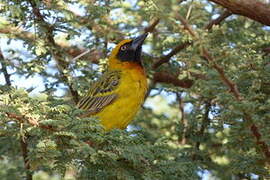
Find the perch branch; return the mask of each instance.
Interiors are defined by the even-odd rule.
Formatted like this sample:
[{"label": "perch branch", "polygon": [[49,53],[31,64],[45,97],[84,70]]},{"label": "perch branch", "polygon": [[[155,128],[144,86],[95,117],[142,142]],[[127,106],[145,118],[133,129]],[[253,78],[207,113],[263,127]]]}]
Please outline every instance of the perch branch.
[{"label": "perch branch", "polygon": [[263,24],[266,25],[270,26],[270,5],[259,1],[260,0],[208,0],[215,3],[216,3],[232,12],[234,14],[241,15],[247,17]]}]

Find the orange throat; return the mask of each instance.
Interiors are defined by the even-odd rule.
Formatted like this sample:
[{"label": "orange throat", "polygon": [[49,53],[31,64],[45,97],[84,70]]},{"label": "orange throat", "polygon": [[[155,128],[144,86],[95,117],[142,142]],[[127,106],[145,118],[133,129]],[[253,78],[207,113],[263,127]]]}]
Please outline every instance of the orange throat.
[{"label": "orange throat", "polygon": [[135,71],[140,74],[145,75],[145,73],[144,69],[142,65],[134,62],[122,62],[118,63],[109,63],[109,69],[114,70],[126,71],[130,70],[131,71]]}]

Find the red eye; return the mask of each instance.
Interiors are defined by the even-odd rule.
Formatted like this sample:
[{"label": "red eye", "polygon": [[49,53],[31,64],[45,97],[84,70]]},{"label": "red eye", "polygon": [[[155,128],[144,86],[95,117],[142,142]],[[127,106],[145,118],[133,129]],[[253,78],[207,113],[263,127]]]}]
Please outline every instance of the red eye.
[{"label": "red eye", "polygon": [[121,50],[124,51],[127,49],[127,46],[123,45],[125,46],[121,46]]}]

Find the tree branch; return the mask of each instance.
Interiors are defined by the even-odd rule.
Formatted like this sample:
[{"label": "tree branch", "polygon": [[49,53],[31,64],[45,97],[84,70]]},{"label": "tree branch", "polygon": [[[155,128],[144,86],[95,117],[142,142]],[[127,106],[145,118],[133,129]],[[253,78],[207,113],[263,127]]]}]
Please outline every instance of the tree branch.
[{"label": "tree branch", "polygon": [[153,32],[154,31],[157,24],[159,23],[160,19],[158,18],[154,20],[153,23],[151,23],[148,27],[144,28],[144,32],[146,33],[149,32]]},{"label": "tree branch", "polygon": [[175,17],[181,22],[184,27],[183,29],[187,31],[188,31],[189,34],[195,39],[199,38],[198,37],[198,36],[195,31],[193,31],[192,27],[188,24],[187,20],[183,17],[177,12],[175,12]]},{"label": "tree branch", "polygon": [[176,96],[178,101],[180,113],[181,116],[180,121],[180,122],[178,123],[183,124],[183,132],[178,138],[178,142],[183,145],[187,144],[187,135],[188,125],[188,121],[185,117],[184,107],[185,105],[183,100],[181,96],[181,93],[176,93]]},{"label": "tree branch", "polygon": [[[24,164],[26,171],[26,180],[32,180],[32,174],[29,160],[28,153],[28,136],[26,135],[21,135],[20,138],[20,143],[23,159],[24,160]],[[36,126],[45,129],[53,131],[55,131],[55,129],[50,126],[42,125],[39,124],[37,120],[31,117],[27,117],[24,115],[18,115],[14,113],[12,113],[6,112],[7,117],[14,120],[18,121],[21,125],[26,122],[31,125],[34,126]]]},{"label": "tree branch", "polygon": [[261,148],[264,152],[265,156],[267,157],[269,162],[270,162],[270,151],[268,146],[265,142],[261,140],[261,135],[257,126],[254,125],[256,124],[252,124],[250,127],[250,129],[256,139],[256,144],[261,147]]},{"label": "tree branch", "polygon": [[35,41],[35,35],[33,33],[26,31],[25,31],[21,28],[20,27],[16,27],[9,25],[5,25],[7,26],[0,26],[0,33],[3,34],[7,34],[8,37],[11,38],[11,39],[15,37],[16,38],[24,40],[29,40],[27,41],[31,42]]},{"label": "tree branch", "polygon": [[[30,42],[34,42],[36,37],[32,34],[22,30],[18,28],[14,28],[2,29],[0,27],[0,33],[2,32],[6,34],[14,34],[15,32],[15,36],[23,40],[25,40],[25,39]],[[70,56],[74,58],[75,58],[87,51],[87,49],[81,48],[74,46],[69,46],[68,44],[61,42],[56,42],[57,46],[59,46],[63,51],[64,52]],[[181,85],[186,84],[186,79],[184,82],[180,80],[175,76],[170,75],[170,80],[166,80],[165,77],[166,77],[168,73],[164,72],[163,72],[161,77],[163,78],[160,80],[158,79],[160,76],[158,72],[154,77],[156,76],[156,82],[169,83],[173,82],[177,87],[177,83],[180,87],[184,87]],[[105,56],[105,54],[97,49],[93,50],[92,50],[86,55],[88,56],[84,56],[84,60],[89,61],[92,63],[97,64],[99,63],[99,60]],[[178,48],[174,48],[176,49],[174,50],[167,55],[164,55],[169,58],[173,56],[176,52]],[[205,79],[204,75],[194,74],[194,77],[201,79]],[[27,34],[27,36],[23,36],[22,34]],[[155,58],[150,57],[153,59]],[[164,63],[163,61],[162,64]]]},{"label": "tree branch", "polygon": [[[211,102],[210,101],[206,101],[205,104],[205,111],[203,116],[202,123],[200,129],[198,133],[198,136],[203,137],[204,135],[205,130],[209,125],[210,123],[209,114],[211,106]],[[195,146],[198,151],[201,143],[200,141],[199,141],[197,141]]]},{"label": "tree branch", "polygon": [[[158,68],[160,66],[165,63],[169,62],[170,58],[178,53],[182,50],[191,45],[193,43],[191,42],[187,42],[180,44],[171,50],[167,55],[156,58],[156,60],[152,67],[154,69]],[[208,23],[205,27],[205,29],[210,30],[212,29],[213,25],[218,25],[224,20],[232,14],[230,11],[227,10],[223,12],[218,18],[214,19]],[[179,16],[176,12],[175,16],[181,21],[184,26],[184,29],[188,30],[194,38],[196,36],[191,27],[190,28],[186,20],[181,16]]]},{"label": "tree branch", "polygon": [[[4,34],[8,37],[12,39],[15,38],[21,39],[21,40],[29,42],[30,44],[34,46],[36,41],[36,39],[35,35],[30,32],[25,31],[22,29],[18,27],[6,26],[1,26],[0,29],[0,33]],[[57,47],[61,47],[58,49],[61,49],[64,53],[65,54],[74,58],[88,50],[86,49],[75,46],[71,46],[65,42],[59,41],[54,42],[56,43]],[[99,60],[105,56],[102,52],[96,49],[92,50],[91,50],[87,56],[84,56],[84,60],[90,61],[94,63],[98,64]]]},{"label": "tree branch", "polygon": [[[172,76],[172,75],[165,72],[156,72],[154,75],[154,81],[157,82],[167,83],[184,88],[189,88],[193,85],[193,81],[191,80],[180,80],[176,77]],[[176,54],[187,47],[193,43],[191,42],[186,42],[181,44],[180,44],[174,48],[166,55],[165,55],[155,59],[157,59],[152,66],[153,69],[156,69],[163,64],[169,62],[172,56],[176,55]],[[209,30],[212,28],[214,24],[216,25],[220,24],[223,20],[231,15],[232,14],[228,11],[224,11],[218,18],[211,21],[205,26],[205,29]],[[175,14],[180,20],[183,24],[185,29],[194,37],[196,37],[197,36],[190,26],[188,24],[186,20],[181,16],[177,14]],[[205,79],[205,76],[201,75],[196,75],[195,78]]]},{"label": "tree branch", "polygon": [[240,101],[244,98],[242,97],[241,97],[240,93],[235,83],[232,81],[226,76],[224,71],[222,67],[215,63],[214,59],[213,58],[208,51],[204,48],[202,48],[202,54],[204,58],[209,62],[207,63],[212,63],[213,66],[219,74],[221,79],[226,86],[229,87],[230,91],[238,101]]},{"label": "tree branch", "polygon": [[[236,84],[226,76],[224,71],[222,67],[215,63],[215,60],[205,48],[206,47],[202,46],[201,49],[202,56],[206,59],[208,63],[211,63],[214,69],[218,72],[221,79],[224,84],[230,89],[230,94],[231,92],[236,99],[236,100],[240,102],[244,100],[244,99],[240,94],[240,93]],[[245,121],[252,126],[250,128],[252,134],[255,138],[256,139],[256,143],[264,154],[267,162],[270,162],[270,149],[267,144],[267,143],[261,140],[261,136],[262,136],[259,131],[257,126],[254,123],[251,117],[247,112],[243,111]],[[192,37],[196,39],[197,37],[196,33],[183,17],[180,16],[182,15],[178,15],[179,19],[183,24],[185,29],[188,29],[188,31]]]},{"label": "tree branch", "polygon": [[[230,91],[239,102],[243,101],[244,99],[240,94],[236,84],[227,77],[226,76],[224,71],[223,68],[215,63],[213,58],[210,55],[204,47],[202,50],[203,55],[207,60],[207,61],[212,63],[214,68],[219,74],[221,78],[224,83],[230,90]],[[255,125],[251,117],[247,112],[243,111],[244,117],[244,118],[248,124],[251,124],[250,129],[252,134],[255,138],[256,139],[256,143],[264,154],[266,158],[266,161],[270,162],[270,149],[267,144],[267,143],[262,140],[261,139],[262,136],[260,132],[259,133],[259,128]]]},{"label": "tree branch", "polygon": [[7,117],[11,119],[13,119],[21,123],[27,122],[29,124],[33,126],[35,126],[39,127],[43,129],[46,129],[52,131],[56,131],[56,129],[51,126],[43,125],[38,123],[38,120],[35,119],[31,117],[28,117],[24,115],[18,115],[14,113],[6,112]]},{"label": "tree branch", "polygon": [[217,25],[219,24],[228,17],[232,15],[232,13],[230,11],[226,10],[219,16],[219,17],[209,22],[205,27],[205,29],[210,30],[212,29],[213,25]]},{"label": "tree branch", "polygon": [[2,53],[1,48],[0,50],[0,62],[2,67],[1,70],[3,72],[6,83],[8,86],[11,86],[10,74],[8,74],[6,63],[6,61]]},{"label": "tree branch", "polygon": [[188,42],[184,42],[186,43],[180,44],[174,48],[166,55],[159,57],[152,66],[153,69],[155,69],[159,67],[161,65],[165,63],[169,62],[170,58],[175,55],[179,52],[184,49],[188,46],[192,44],[193,43]]},{"label": "tree branch", "polygon": [[29,0],[29,4],[30,3],[33,10],[33,14],[34,14],[37,20],[37,22],[42,29],[45,29],[46,40],[51,47],[50,48],[52,54],[56,60],[60,68],[59,69],[60,74],[62,79],[68,86],[71,94],[75,103],[77,103],[79,100],[79,96],[78,92],[74,89],[68,79],[68,75],[65,73],[64,72],[68,67],[68,63],[64,61],[65,57],[63,54],[62,50],[61,52],[61,47],[56,44],[53,33],[54,31],[54,27],[47,22],[45,20],[43,16],[40,12],[39,8],[37,6],[36,2],[32,0]]},{"label": "tree branch", "polygon": [[174,86],[178,86],[184,88],[190,88],[193,84],[193,80],[188,80],[190,79],[185,80],[181,80],[176,77],[175,76],[163,71],[164,72],[157,72],[154,74],[153,81],[156,82],[162,83],[173,84]]},{"label": "tree branch", "polygon": [[225,8],[232,12],[232,13],[244,16],[259,22],[265,25],[266,25],[270,26],[270,5],[264,3],[257,0],[208,0],[210,1],[220,5]]},{"label": "tree branch", "polygon": [[265,56],[270,54],[270,47],[265,47],[267,48],[264,48],[263,47],[262,52],[264,52],[264,56]]},{"label": "tree branch", "polygon": [[23,158],[26,171],[26,180],[32,180],[32,175],[30,165],[28,154],[28,142],[27,144],[28,137],[26,136],[22,136],[21,134],[20,141],[21,149]]}]

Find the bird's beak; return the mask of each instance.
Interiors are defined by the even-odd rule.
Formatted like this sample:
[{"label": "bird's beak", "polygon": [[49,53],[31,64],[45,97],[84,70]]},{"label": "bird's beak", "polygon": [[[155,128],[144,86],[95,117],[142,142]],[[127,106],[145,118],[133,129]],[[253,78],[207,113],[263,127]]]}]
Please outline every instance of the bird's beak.
[{"label": "bird's beak", "polygon": [[132,40],[131,49],[133,49],[135,51],[140,47],[141,47],[148,34],[149,33],[145,33],[141,35]]}]

